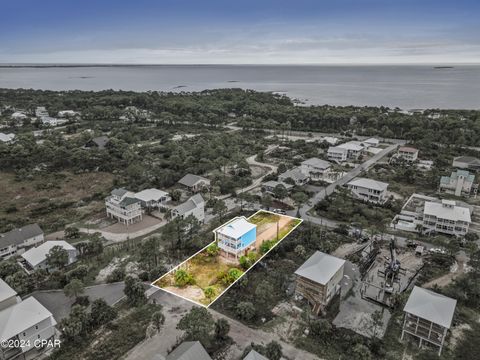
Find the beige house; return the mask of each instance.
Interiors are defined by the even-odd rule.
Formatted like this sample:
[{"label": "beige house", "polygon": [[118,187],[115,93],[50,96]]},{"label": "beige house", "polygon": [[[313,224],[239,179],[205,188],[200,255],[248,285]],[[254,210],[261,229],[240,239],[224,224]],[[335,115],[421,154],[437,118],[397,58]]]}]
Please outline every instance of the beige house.
[{"label": "beige house", "polygon": [[296,279],[296,287],[295,291],[296,295],[306,299],[312,305],[314,314],[318,314],[325,311],[325,307],[329,304],[333,297],[340,292],[341,288],[340,283],[343,277],[344,271],[345,260],[335,257],[319,251],[316,251],[302,266],[295,271]]}]

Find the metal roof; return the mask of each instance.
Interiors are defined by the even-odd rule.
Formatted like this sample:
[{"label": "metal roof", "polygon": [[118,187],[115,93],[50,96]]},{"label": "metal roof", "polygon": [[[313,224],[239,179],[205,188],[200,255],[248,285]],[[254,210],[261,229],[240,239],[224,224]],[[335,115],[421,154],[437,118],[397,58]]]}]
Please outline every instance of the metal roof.
[{"label": "metal roof", "polygon": [[302,165],[306,165],[322,169],[328,169],[331,165],[329,162],[318,158],[311,158],[302,162]]},{"label": "metal roof", "polygon": [[22,243],[26,240],[43,234],[43,230],[39,226],[38,224],[30,224],[23,227],[16,229],[12,230],[9,232],[0,235],[0,248],[7,247],[11,245],[18,245]]},{"label": "metal roof", "polygon": [[457,206],[454,201],[448,201],[443,200],[442,203],[426,201],[424,205],[424,214],[455,221],[462,221],[470,223],[471,221],[470,211],[468,208],[464,207]]},{"label": "metal roof", "polygon": [[139,192],[135,194],[135,198],[145,202],[152,201],[158,201],[162,198],[168,196],[168,193],[164,191],[153,188],[149,188],[151,189],[146,189]]},{"label": "metal roof", "polygon": [[235,239],[239,238],[258,226],[247,221],[244,216],[235,218],[223,226],[217,229],[216,232],[221,234]]},{"label": "metal roof", "polygon": [[212,360],[211,358],[202,345],[199,341],[186,341],[181,344],[166,357],[166,360]]},{"label": "metal roof", "polygon": [[204,181],[209,183],[209,180],[203,177],[197,175],[191,174],[187,174],[177,182],[185,186],[190,187],[194,186],[194,185],[200,181]]},{"label": "metal roof", "polygon": [[344,266],[345,260],[335,257],[319,251],[317,251],[301,266],[295,272],[295,274],[313,281],[320,284],[324,285],[328,283],[338,270]]},{"label": "metal roof", "polygon": [[360,187],[377,190],[382,191],[386,190],[389,184],[371,179],[365,178],[356,178],[349,182],[348,185],[358,186]]},{"label": "metal roof", "polygon": [[411,147],[400,147],[399,150],[401,152],[405,152],[414,153],[418,152],[418,149]]},{"label": "metal roof", "polygon": [[65,241],[61,240],[62,241],[48,241],[35,248],[32,248],[21,255],[33,268],[46,260],[46,256],[52,248],[56,246],[60,246],[64,249],[68,251],[75,250],[77,249]]},{"label": "metal roof", "polygon": [[308,176],[302,173],[298,168],[294,168],[294,169],[289,170],[279,175],[279,178],[283,178],[287,179],[290,178],[294,180],[304,180],[308,178]]},{"label": "metal roof", "polygon": [[124,196],[124,195],[129,191],[123,188],[118,188],[116,189],[115,189],[111,191],[111,195],[117,196],[120,197]]},{"label": "metal roof", "polygon": [[423,288],[415,286],[412,291],[404,308],[404,311],[421,318],[442,326],[446,328],[450,328],[457,301],[456,300]]},{"label": "metal roof", "polygon": [[56,322],[51,313],[39,302],[34,297],[30,297],[1,311],[0,312],[0,341],[7,340],[17,335],[44,320],[50,318],[51,326],[55,326]]},{"label": "metal roof", "polygon": [[180,216],[194,209],[204,202],[204,201],[203,197],[199,194],[195,194],[195,195],[191,197],[185,202],[173,208],[173,210],[177,212]]},{"label": "metal roof", "polygon": [[269,359],[260,354],[254,350],[252,349],[243,360],[267,360]]},{"label": "metal roof", "polygon": [[12,297],[17,295],[17,292],[12,288],[3,280],[0,277],[0,302],[1,302]]}]

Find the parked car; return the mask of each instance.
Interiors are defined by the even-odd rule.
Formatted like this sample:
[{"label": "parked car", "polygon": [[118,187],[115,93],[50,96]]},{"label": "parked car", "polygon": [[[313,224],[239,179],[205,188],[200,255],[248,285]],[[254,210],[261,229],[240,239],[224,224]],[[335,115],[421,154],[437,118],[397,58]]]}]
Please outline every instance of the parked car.
[{"label": "parked car", "polygon": [[273,212],[279,214],[286,215],[286,211],[282,209],[273,209]]}]

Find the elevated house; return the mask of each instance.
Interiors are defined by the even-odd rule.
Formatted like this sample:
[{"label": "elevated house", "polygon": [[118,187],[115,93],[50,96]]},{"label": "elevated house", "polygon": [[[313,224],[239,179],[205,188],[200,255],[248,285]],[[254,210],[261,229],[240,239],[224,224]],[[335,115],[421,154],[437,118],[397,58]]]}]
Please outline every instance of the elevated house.
[{"label": "elevated house", "polygon": [[220,254],[225,258],[237,261],[241,256],[246,254],[251,250],[255,250],[256,236],[256,225],[247,221],[246,217],[240,216],[242,217],[235,217],[227,223],[214,230],[215,239],[220,249]]},{"label": "elevated house", "polygon": [[178,183],[182,185],[192,192],[194,193],[200,191],[204,188],[210,186],[210,180],[201,176],[192,174],[187,174],[178,181]]},{"label": "elevated house", "polygon": [[442,192],[456,195],[457,196],[472,197],[476,198],[478,189],[478,184],[474,183],[475,179],[475,175],[470,173],[466,170],[457,170],[452,172],[450,176],[442,176],[440,179],[439,192]]},{"label": "elevated house", "polygon": [[169,354],[166,356],[165,360],[213,360],[206,351],[205,349],[199,341],[186,341],[182,343]]},{"label": "elevated house", "polygon": [[306,175],[312,180],[319,180],[323,179],[330,170],[331,164],[327,161],[317,158],[311,158],[302,162],[300,168],[302,172]]},{"label": "elevated house", "polygon": [[458,156],[460,157],[455,157],[452,163],[452,166],[461,169],[471,170],[474,171],[480,171],[480,159],[474,157],[468,156]]},{"label": "elevated house", "polygon": [[44,241],[44,235],[43,231],[38,224],[32,224],[19,228],[15,229],[3,234],[0,234],[0,260],[16,255],[23,253],[27,249],[34,246],[38,245]]},{"label": "elevated house", "polygon": [[387,199],[387,193],[388,183],[386,183],[370,179],[364,178],[356,178],[347,183],[347,187],[355,197],[363,201],[381,204],[385,203]]},{"label": "elevated house", "polygon": [[354,160],[358,159],[360,155],[365,148],[360,142],[356,141],[350,141],[345,143],[335,146],[328,148],[327,154],[328,160],[337,162],[338,163],[344,162],[348,160]]},{"label": "elevated house", "polygon": [[93,138],[86,143],[85,142],[84,148],[91,149],[91,148],[95,148],[101,150],[105,149],[109,142],[110,141],[108,137],[106,136],[99,136],[101,137],[97,137]]},{"label": "elevated house", "polygon": [[296,283],[295,294],[307,300],[313,306],[313,313],[318,314],[325,311],[325,309],[335,295],[339,293],[341,289],[340,283],[343,277],[345,260],[335,257],[319,251],[316,251],[306,262],[295,271],[296,279]]},{"label": "elevated house", "polygon": [[302,172],[300,168],[294,168],[292,169],[287,171],[279,175],[278,178],[279,181],[288,183],[290,178],[294,183],[295,185],[300,186],[307,184],[309,180],[309,177]]},{"label": "elevated house", "polygon": [[192,215],[200,221],[203,222],[205,218],[205,213],[204,209],[205,207],[205,203],[203,198],[200,194],[196,194],[191,197],[185,202],[175,207],[171,210],[172,218],[180,217],[181,218],[185,218]]},{"label": "elevated house", "polygon": [[141,201],[135,197],[135,194],[122,188],[112,190],[110,197],[109,195],[105,200],[105,202],[107,217],[115,218],[120,222],[128,226],[129,225],[142,220],[143,218],[142,210],[141,205]]},{"label": "elevated house", "polygon": [[74,263],[77,259],[77,251],[75,247],[65,241],[47,241],[37,247],[32,248],[21,255],[25,267],[28,272],[32,270],[44,269],[49,270],[51,269],[47,262],[47,256],[53,247],[58,246],[67,251],[68,255],[68,260],[67,265]]},{"label": "elevated house", "polygon": [[272,195],[276,194],[275,193],[275,188],[278,186],[283,186],[289,193],[293,188],[294,187],[292,184],[276,181],[271,180],[264,183],[262,183],[261,187],[263,191]]},{"label": "elevated house", "polygon": [[439,202],[426,201],[424,205],[423,216],[423,233],[441,233],[449,235],[453,235],[461,237],[465,236],[468,232],[471,219],[470,209],[466,207],[458,206],[455,201],[449,200],[442,200],[439,204]]},{"label": "elevated house", "polygon": [[172,199],[167,192],[153,188],[149,188],[151,189],[146,189],[139,192],[135,193],[135,198],[141,201],[141,206],[144,208],[151,209],[165,207],[166,203]]},{"label": "elevated house", "polygon": [[456,306],[456,300],[423,288],[415,286],[410,295],[404,308],[404,321],[402,331],[401,340],[404,340],[405,333],[418,339],[420,348],[424,342],[434,345],[439,348],[438,355],[440,355],[444,344],[447,333],[451,326]]},{"label": "elevated house", "polygon": [[397,159],[402,159],[408,162],[415,162],[418,158],[419,150],[415,148],[411,147],[407,147],[405,146],[399,148],[397,153],[396,156]]},{"label": "elevated house", "polygon": [[33,297],[29,297],[22,301],[13,289],[0,279],[0,342],[12,340],[13,347],[0,347],[0,359],[4,360],[17,359],[29,359],[39,355],[42,349],[35,346],[36,342],[44,340],[53,340],[55,337],[55,328],[56,322],[51,313]]}]

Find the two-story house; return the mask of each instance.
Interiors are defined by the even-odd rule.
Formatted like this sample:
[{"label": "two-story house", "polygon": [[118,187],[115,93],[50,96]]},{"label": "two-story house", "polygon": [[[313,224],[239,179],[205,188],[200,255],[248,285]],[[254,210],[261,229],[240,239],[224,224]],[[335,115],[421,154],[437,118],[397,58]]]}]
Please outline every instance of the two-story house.
[{"label": "two-story house", "polygon": [[456,195],[457,196],[473,197],[476,198],[478,189],[478,184],[474,183],[475,179],[475,175],[470,173],[466,170],[459,170],[452,172],[450,176],[442,176],[440,179],[439,192],[443,192]]},{"label": "two-story house", "polygon": [[330,161],[334,161],[338,163],[347,161],[348,160],[354,160],[358,159],[361,154],[365,149],[360,142],[354,141],[351,141],[335,146],[329,148],[327,152],[327,156]]},{"label": "two-story house", "polygon": [[20,228],[15,229],[3,234],[0,234],[0,260],[5,259],[11,256],[21,254],[27,249],[31,247],[35,246],[44,241],[44,235],[43,231],[38,224],[31,224]]},{"label": "two-story house", "polygon": [[165,207],[166,203],[172,199],[167,192],[153,188],[149,188],[151,189],[146,189],[139,192],[135,193],[134,197],[141,201],[141,206],[144,208],[151,209]]},{"label": "two-story house", "polygon": [[11,340],[16,340],[26,346],[0,347],[0,359],[5,360],[23,358],[31,358],[30,354],[35,354],[43,350],[35,346],[36,342],[44,340],[53,340],[55,336],[55,328],[56,322],[51,313],[33,297],[29,297],[22,301],[17,295],[15,291],[8,286],[4,281],[0,279],[0,342]]},{"label": "two-story house", "polygon": [[116,218],[119,222],[128,226],[129,225],[142,220],[143,218],[141,205],[141,201],[135,197],[135,194],[122,188],[112,190],[110,197],[105,198],[105,202],[107,217]]},{"label": "two-story house", "polygon": [[256,236],[256,225],[247,221],[246,217],[240,216],[242,217],[236,217],[227,223],[214,230],[215,240],[220,249],[220,253],[225,259],[237,261],[241,256],[246,254],[250,250],[255,250]]},{"label": "two-story house", "polygon": [[340,283],[343,277],[344,271],[345,260],[335,257],[319,251],[316,251],[306,262],[295,271],[296,279],[296,286],[295,291],[296,295],[306,299],[313,308],[313,312],[318,315],[320,312],[324,312],[325,308],[330,302],[334,296],[340,292],[341,288]]},{"label": "two-story house", "polygon": [[287,171],[283,173],[278,176],[278,180],[281,182],[287,183],[291,180],[295,185],[300,186],[304,185],[308,183],[309,179],[308,175],[304,174],[301,170],[300,168],[294,168],[292,169]]},{"label": "two-story house", "polygon": [[210,186],[210,180],[201,176],[192,174],[187,174],[178,181],[178,183],[184,186],[193,193],[201,191],[202,189]]},{"label": "two-story house", "polygon": [[378,203],[383,204],[387,199],[387,193],[388,183],[386,183],[370,179],[364,178],[356,178],[347,183],[347,187],[355,197],[361,200],[374,203]]},{"label": "two-story house", "polygon": [[419,150],[415,148],[411,147],[400,147],[398,150],[396,157],[404,160],[408,162],[413,162],[417,160],[419,152]]},{"label": "two-story house", "polygon": [[435,232],[462,237],[465,236],[468,232],[471,221],[471,216],[470,211],[467,207],[457,206],[455,201],[449,200],[443,200],[440,202],[426,201],[424,205],[423,216],[423,233]]}]

